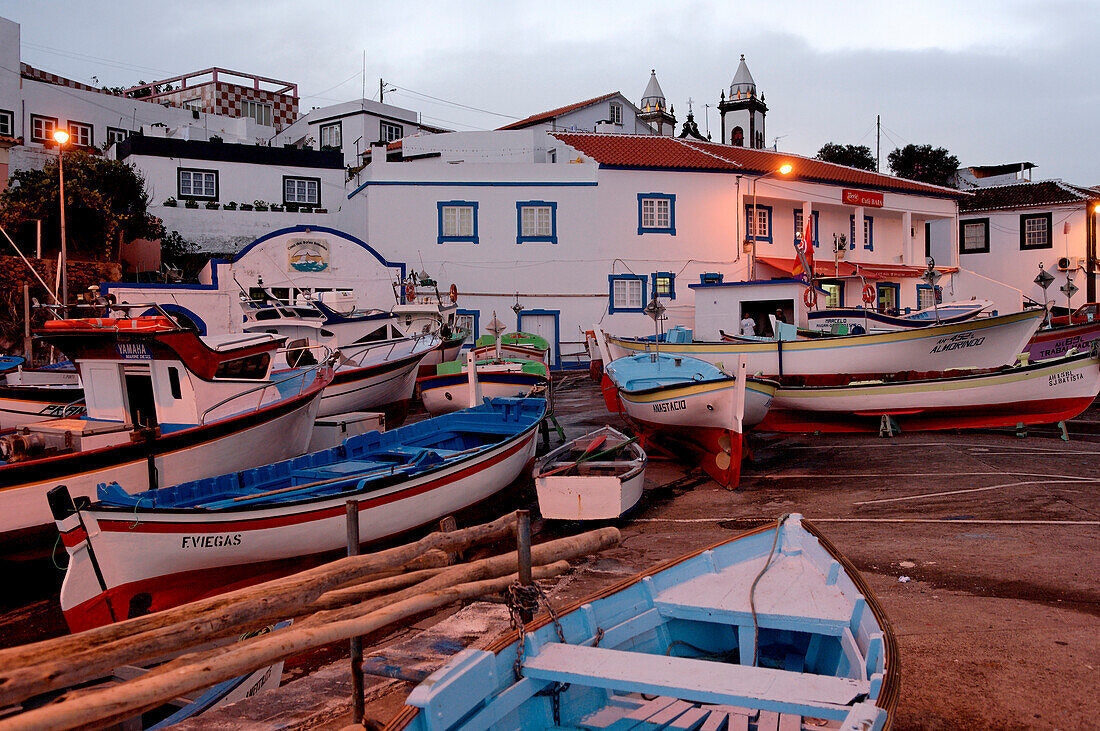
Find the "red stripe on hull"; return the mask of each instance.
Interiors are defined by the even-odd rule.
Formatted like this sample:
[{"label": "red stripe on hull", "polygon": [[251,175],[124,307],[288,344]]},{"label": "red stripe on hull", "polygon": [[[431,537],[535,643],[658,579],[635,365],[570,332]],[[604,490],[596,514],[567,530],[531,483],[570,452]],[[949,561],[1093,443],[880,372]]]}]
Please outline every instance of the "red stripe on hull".
[{"label": "red stripe on hull", "polygon": [[[881,412],[893,416],[902,430],[928,431],[963,428],[1013,427],[1020,423],[1027,425],[1048,424],[1075,418],[1092,404],[1092,396],[1005,404],[961,411],[954,408],[929,409],[914,413]],[[878,433],[882,414],[858,414],[785,410],[772,408],[756,430],[785,433],[805,433],[817,431],[825,433]]]}]

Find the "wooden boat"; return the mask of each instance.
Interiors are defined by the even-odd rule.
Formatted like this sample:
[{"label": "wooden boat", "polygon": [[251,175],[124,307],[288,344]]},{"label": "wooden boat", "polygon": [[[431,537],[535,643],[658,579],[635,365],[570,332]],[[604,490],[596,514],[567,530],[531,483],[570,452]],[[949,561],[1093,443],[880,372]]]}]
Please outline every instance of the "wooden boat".
[{"label": "wooden boat", "polygon": [[758,429],[765,431],[788,432],[878,432],[886,415],[903,430],[927,430],[990,427],[1054,423],[1075,417],[1091,405],[1100,390],[1100,356],[1084,353],[1028,364],[981,371],[937,373],[905,372],[871,380],[825,383],[812,377],[797,379],[802,385],[786,382],[777,390],[770,410]]},{"label": "wooden boat", "polygon": [[387,731],[449,731],[481,729],[787,729],[820,728],[878,731],[889,728],[897,702],[899,683],[897,643],[891,627],[877,600],[851,564],[807,521],[795,514],[751,531],[644,572],[558,611],[556,621],[545,614],[482,650],[462,651],[410,692],[406,707],[385,727]]},{"label": "wooden boat", "polygon": [[70,560],[59,599],[68,624],[75,631],[158,610],[287,573],[307,558],[320,558],[345,546],[345,503],[358,500],[361,539],[365,544],[394,536],[490,498],[511,483],[533,463],[538,427],[547,406],[543,399],[500,399],[460,412],[387,431],[353,436],[333,448],[263,466],[130,495],[124,482],[100,485],[96,502],[76,506],[63,486],[50,492],[50,505]]},{"label": "wooden boat", "polygon": [[745,355],[749,372],[767,376],[894,373],[906,370],[941,371],[956,368],[993,368],[1013,362],[1029,341],[1044,315],[1042,308],[1007,315],[976,319],[968,322],[911,329],[904,331],[792,341],[774,341],[759,343],[724,342],[655,343],[653,339],[607,336],[609,357],[616,359],[659,348],[663,353],[696,357],[715,364],[733,364],[739,355]]},{"label": "wooden boat", "polygon": [[636,442],[608,425],[562,445],[537,460],[533,473],[540,512],[543,518],[569,520],[600,520],[620,517],[635,506],[642,495],[647,457],[644,451]]},{"label": "wooden boat", "polygon": [[[547,367],[540,361],[511,358],[489,358],[475,361],[474,366],[481,396],[487,398],[523,398],[547,387],[550,379]],[[470,376],[470,364],[456,361],[437,365],[435,374],[416,380],[424,408],[433,416],[449,413],[471,406]]]},{"label": "wooden boat", "polygon": [[1096,341],[1100,340],[1100,322],[1092,322],[1037,331],[1028,343],[1025,350],[1031,360],[1038,360],[1063,356],[1071,350],[1076,349],[1080,351],[1090,348]]},{"label": "wooden boat", "polygon": [[106,318],[49,321],[38,337],[57,346],[76,362],[86,393],[87,416],[40,420],[0,437],[0,553],[9,558],[37,556],[54,545],[56,533],[46,499],[46,490],[64,483],[72,496],[93,497],[98,483],[118,481],[133,491],[155,488],[169,481],[185,481],[279,460],[302,453],[309,442],[321,391],[333,377],[328,366],[316,366],[273,377],[270,370],[280,342],[269,335],[198,336],[166,317]]},{"label": "wooden boat", "polygon": [[699,465],[720,485],[738,484],[742,455],[742,436],[747,428],[760,422],[766,413],[778,384],[770,380],[747,377],[743,368],[733,377],[710,363],[694,357],[652,352],[617,359],[605,367],[602,388],[608,410],[621,416],[649,439],[656,438],[691,447],[704,453]]},{"label": "wooden boat", "polygon": [[548,341],[540,336],[534,334],[522,332],[514,332],[501,334],[499,339],[490,334],[478,338],[475,344],[474,352],[476,357],[481,358],[491,357],[536,360],[549,367],[549,354],[550,346]]},{"label": "wooden boat", "polygon": [[949,324],[971,320],[992,306],[993,302],[985,300],[973,300],[969,301],[946,303],[900,315],[888,315],[872,309],[858,308],[833,308],[807,312],[808,329],[825,332],[835,332],[839,325],[843,327],[845,334],[859,332],[852,328],[862,328],[862,332],[881,332],[926,327],[939,324]]},{"label": "wooden boat", "polygon": [[84,413],[83,392],[78,374],[74,367],[53,368],[26,368],[23,357],[0,356],[0,431],[35,422],[63,416],[78,416]]}]

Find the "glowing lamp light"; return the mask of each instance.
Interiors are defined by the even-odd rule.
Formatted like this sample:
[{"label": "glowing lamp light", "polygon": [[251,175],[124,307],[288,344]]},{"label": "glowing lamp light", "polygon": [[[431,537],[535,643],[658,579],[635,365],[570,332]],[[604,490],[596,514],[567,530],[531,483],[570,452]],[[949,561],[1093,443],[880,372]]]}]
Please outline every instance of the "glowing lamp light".
[{"label": "glowing lamp light", "polygon": [[1100,204],[1096,204],[1094,207],[1094,212],[1099,213],[1100,213]]},{"label": "glowing lamp light", "polygon": [[791,164],[783,164],[778,170],[779,173],[786,175],[790,173],[793,169]]},{"label": "glowing lamp light", "polygon": [[53,133],[52,137],[59,145],[63,145],[69,141],[70,137],[69,133],[67,131],[60,129],[56,129]]}]

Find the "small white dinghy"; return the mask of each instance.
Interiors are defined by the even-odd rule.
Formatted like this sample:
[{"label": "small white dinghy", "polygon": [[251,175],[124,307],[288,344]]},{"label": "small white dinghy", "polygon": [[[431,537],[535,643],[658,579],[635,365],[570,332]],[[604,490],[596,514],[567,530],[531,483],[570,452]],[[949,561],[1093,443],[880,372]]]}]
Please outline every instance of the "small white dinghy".
[{"label": "small white dinghy", "polygon": [[614,519],[624,514],[636,505],[642,495],[647,457],[635,438],[629,438],[609,425],[564,444],[539,459],[533,470],[540,512],[546,519],[583,520]]}]

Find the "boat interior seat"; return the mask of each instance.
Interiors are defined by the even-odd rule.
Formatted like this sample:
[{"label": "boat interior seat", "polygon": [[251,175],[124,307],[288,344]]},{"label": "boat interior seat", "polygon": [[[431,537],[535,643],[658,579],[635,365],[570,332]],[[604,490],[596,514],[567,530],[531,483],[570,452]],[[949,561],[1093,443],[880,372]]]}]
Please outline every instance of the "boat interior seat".
[{"label": "boat interior seat", "polygon": [[803,722],[802,714],[782,713],[722,704],[696,704],[669,696],[646,697],[640,694],[612,694],[605,706],[579,720],[575,726],[586,731],[618,731],[622,729],[645,731],[660,729],[698,729],[702,731],[749,731],[751,723],[752,731],[801,731]]}]

